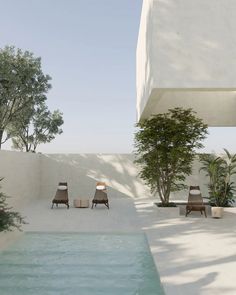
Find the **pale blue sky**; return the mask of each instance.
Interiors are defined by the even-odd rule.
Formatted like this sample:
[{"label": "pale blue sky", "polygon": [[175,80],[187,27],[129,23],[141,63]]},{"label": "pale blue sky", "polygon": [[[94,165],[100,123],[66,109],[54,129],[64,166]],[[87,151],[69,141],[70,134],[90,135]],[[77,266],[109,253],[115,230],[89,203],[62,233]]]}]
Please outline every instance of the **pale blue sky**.
[{"label": "pale blue sky", "polygon": [[[11,45],[34,52],[35,56],[42,56],[43,71],[52,77],[52,89],[48,95],[48,104],[51,110],[60,109],[64,115],[63,134],[57,137],[52,143],[40,146],[38,151],[51,153],[55,152],[72,153],[130,153],[133,149],[133,140],[134,126],[136,119],[135,63],[135,56],[141,9],[142,0],[21,0],[0,0],[0,47]],[[220,151],[224,147],[231,150],[235,149],[236,143],[232,129],[228,128],[223,130],[214,130],[206,142],[206,151]],[[3,145],[3,149],[10,149],[10,143]]]}]

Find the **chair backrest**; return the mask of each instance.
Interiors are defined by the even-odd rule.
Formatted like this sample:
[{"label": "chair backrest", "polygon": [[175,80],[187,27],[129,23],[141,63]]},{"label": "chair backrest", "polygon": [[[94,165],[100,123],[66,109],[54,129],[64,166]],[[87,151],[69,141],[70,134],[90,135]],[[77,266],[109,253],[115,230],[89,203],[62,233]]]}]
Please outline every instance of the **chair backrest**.
[{"label": "chair backrest", "polygon": [[[96,189],[94,197],[94,200],[101,201],[106,201],[108,200],[106,187],[106,183],[104,182],[97,182],[96,185]],[[97,189],[98,186],[102,186],[106,188],[101,190],[99,189]]]},{"label": "chair backrest", "polygon": [[68,182],[59,182],[58,186],[59,185],[68,186],[67,183]]},{"label": "chair backrest", "polygon": [[198,186],[190,186],[189,190],[188,203],[195,204],[203,204],[203,200],[202,195],[200,189],[200,187]]},{"label": "chair backrest", "polygon": [[67,182],[59,182],[58,186],[66,186],[66,189],[63,191],[68,191],[68,186]]},{"label": "chair backrest", "polygon": [[107,193],[103,191],[99,191],[97,190],[94,197],[94,200],[101,201],[107,201],[108,199]]}]

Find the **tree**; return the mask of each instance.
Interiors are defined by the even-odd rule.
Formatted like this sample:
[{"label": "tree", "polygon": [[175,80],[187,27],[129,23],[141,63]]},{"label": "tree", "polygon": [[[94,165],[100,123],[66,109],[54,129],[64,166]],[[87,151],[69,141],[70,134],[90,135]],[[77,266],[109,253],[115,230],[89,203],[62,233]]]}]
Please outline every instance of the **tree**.
[{"label": "tree", "polygon": [[3,140],[3,135],[7,128],[12,122],[16,121],[18,116],[28,108],[32,106],[36,103],[42,102],[46,100],[46,93],[52,86],[49,84],[50,76],[43,74],[41,67],[41,58],[35,58],[33,54],[28,51],[23,52],[22,50],[7,46],[3,49],[0,49],[0,150],[2,144],[10,137],[8,136]]},{"label": "tree", "polygon": [[159,114],[140,122],[135,126],[139,128],[135,135],[135,152],[136,158],[135,162],[140,166],[140,176],[150,188],[152,193],[158,193],[163,206],[168,206],[169,202],[170,192],[180,190],[185,188],[184,181],[187,175],[191,175],[192,165],[195,154],[195,149],[203,147],[201,141],[206,137],[207,131],[207,125],[200,119],[196,117],[194,112],[190,109],[175,108],[164,114]]},{"label": "tree", "polygon": [[[0,232],[3,231],[10,231],[14,228],[20,229],[22,223],[23,225],[25,222],[22,216],[17,212],[11,211],[11,208],[9,208],[6,202],[6,200],[7,196],[4,193],[0,192]],[[1,181],[4,179],[2,178],[0,180]]]},{"label": "tree", "polygon": [[63,130],[59,127],[63,124],[62,112],[61,114],[58,109],[52,113],[48,109],[44,102],[32,108],[27,108],[18,119],[15,123],[11,125],[8,131],[12,139],[14,149],[24,150],[27,152],[35,152],[38,145],[42,143],[50,142],[54,139],[57,134],[61,134]]}]

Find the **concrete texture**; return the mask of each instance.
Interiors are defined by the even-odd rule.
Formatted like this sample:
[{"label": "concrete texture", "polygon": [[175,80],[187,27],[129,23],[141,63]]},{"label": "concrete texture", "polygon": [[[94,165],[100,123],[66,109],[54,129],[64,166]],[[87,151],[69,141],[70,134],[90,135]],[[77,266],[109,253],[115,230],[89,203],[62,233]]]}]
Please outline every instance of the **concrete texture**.
[{"label": "concrete texture", "polygon": [[85,198],[93,196],[95,187],[96,181],[105,181],[113,196],[139,198],[150,194],[149,190],[138,177],[138,172],[137,167],[133,164],[134,156],[130,154],[51,154],[41,157],[41,197],[45,197],[55,195],[55,185],[60,181],[68,181],[70,198]]},{"label": "concrete texture", "polygon": [[[8,195],[12,197],[8,199],[10,205],[17,208],[22,205],[33,199],[46,199],[50,200],[54,197],[57,187],[59,181],[68,181],[69,197],[73,199],[77,198],[86,199],[93,196],[95,188],[96,181],[105,181],[109,187],[110,193],[115,197],[128,197],[136,199],[152,197],[149,189],[138,176],[138,170],[134,162],[134,156],[130,154],[53,154],[47,155],[26,153],[7,151],[0,151],[0,175],[6,178],[1,182],[2,190]],[[203,195],[207,197],[207,191],[205,175],[199,173],[200,163],[196,160],[193,165],[192,175],[186,179],[186,185],[200,185]],[[188,191],[181,191],[179,192],[171,193],[171,200],[187,200]]]},{"label": "concrete texture", "polygon": [[226,210],[225,214],[223,219],[204,218],[197,214],[192,215],[188,217],[171,218],[168,216],[160,218],[157,214],[157,210],[153,207],[152,203],[146,200],[142,202],[138,201],[135,203],[138,215],[142,225],[142,229],[146,232],[153,256],[160,274],[163,285],[167,295],[210,295],[215,294],[234,295],[236,291],[235,271],[236,267],[236,221],[235,223],[236,213],[235,208]]},{"label": "concrete texture", "polygon": [[4,180],[0,182],[2,188],[1,190],[6,193],[9,197],[7,201],[10,206],[17,207],[31,200],[39,197],[41,180],[40,179],[40,159],[41,155],[39,154],[25,153],[8,151],[0,150],[0,178],[4,177]]},{"label": "concrete texture", "polygon": [[69,194],[70,198],[87,198],[93,196],[95,188],[96,181],[105,181],[113,195],[119,197],[129,196],[135,198],[139,198],[145,196],[150,196],[149,190],[144,184],[138,176],[138,168],[133,164],[134,157],[130,154],[60,154],[48,155],[6,151],[0,151],[0,177],[4,177],[4,181],[1,181],[2,191],[12,197],[8,199],[10,206],[17,207],[22,205],[32,199],[43,198],[52,199],[55,194],[57,187],[59,181],[68,181]]},{"label": "concrete texture", "polygon": [[236,20],[232,12],[235,8],[235,1],[231,0],[226,1],[222,0],[148,0],[143,2],[136,56],[137,72],[137,110],[138,120],[148,117],[153,114],[165,112],[170,108],[177,107],[192,107],[205,122],[211,126],[236,126],[236,118],[233,111],[236,106],[235,94],[236,86],[235,74],[236,70],[236,38],[235,34],[236,26]]},{"label": "concrete texture", "polygon": [[15,230],[16,231],[4,232],[0,232],[0,250],[2,250],[7,249],[10,245],[15,243],[24,233],[25,232],[21,231]]}]

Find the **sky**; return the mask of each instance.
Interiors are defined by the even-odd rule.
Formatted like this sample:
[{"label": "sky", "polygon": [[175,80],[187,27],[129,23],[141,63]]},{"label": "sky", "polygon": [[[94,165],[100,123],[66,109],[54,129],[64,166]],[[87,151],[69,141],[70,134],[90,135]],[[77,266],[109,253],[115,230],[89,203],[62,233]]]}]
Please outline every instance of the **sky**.
[{"label": "sky", "polygon": [[[51,111],[58,109],[63,112],[64,123],[62,127],[63,133],[50,143],[39,146],[37,152],[50,153],[131,153],[133,149],[133,135],[135,130],[134,126],[136,122],[136,88],[135,75],[136,49],[141,11],[142,0],[23,0],[0,0],[0,46],[13,45],[19,48],[33,52],[36,57],[41,57],[43,72],[51,76],[52,90],[49,91],[47,104]],[[236,137],[234,128],[209,128],[210,134],[205,142],[205,152],[221,152],[223,147],[236,152]],[[11,142],[9,141],[3,145],[1,149],[11,149]]]}]

